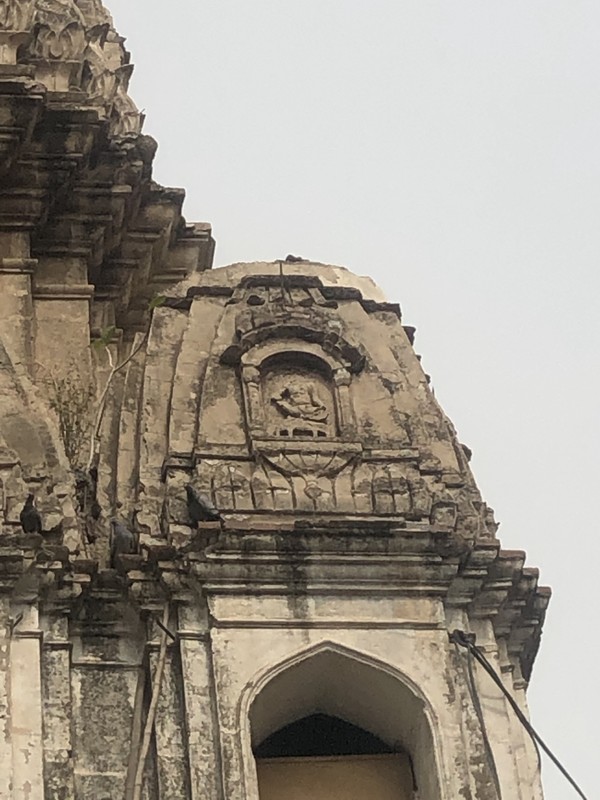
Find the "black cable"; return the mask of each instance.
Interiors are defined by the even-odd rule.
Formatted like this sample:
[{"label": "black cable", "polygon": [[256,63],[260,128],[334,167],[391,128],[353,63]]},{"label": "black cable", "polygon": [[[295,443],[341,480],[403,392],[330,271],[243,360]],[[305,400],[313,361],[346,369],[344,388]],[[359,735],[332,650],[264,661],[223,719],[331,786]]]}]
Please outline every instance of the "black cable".
[{"label": "black cable", "polygon": [[508,701],[515,714],[534,742],[539,745],[583,800],[588,800],[585,794],[558,759],[549,748],[535,730],[519,706],[505,686],[502,680],[480,649],[476,647],[472,636],[456,629],[450,637],[453,642],[467,649],[476,659],[500,689]]},{"label": "black cable", "polygon": [[9,629],[11,637],[15,629],[20,623],[23,619],[24,615],[23,613],[19,613],[17,617],[14,619],[9,619]]},{"label": "black cable", "polygon": [[[467,649],[466,657],[467,671],[467,679],[466,681],[469,692],[478,720],[482,735],[485,750],[489,768],[492,776],[496,791],[497,800],[502,800],[502,796],[499,778],[491,744],[488,734],[483,712],[474,676],[471,650]],[[458,654],[458,644],[455,640],[455,646]]]},{"label": "black cable", "polygon": [[158,615],[153,613],[153,618],[159,628],[170,637],[173,642],[178,642],[177,636],[170,631],[162,622]]}]

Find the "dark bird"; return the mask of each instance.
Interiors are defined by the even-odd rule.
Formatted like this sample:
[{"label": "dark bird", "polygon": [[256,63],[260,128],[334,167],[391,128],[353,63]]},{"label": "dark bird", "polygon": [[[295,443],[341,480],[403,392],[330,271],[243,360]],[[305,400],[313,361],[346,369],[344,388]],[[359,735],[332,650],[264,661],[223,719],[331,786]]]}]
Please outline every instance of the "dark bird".
[{"label": "dark bird", "polygon": [[42,533],[42,522],[41,517],[34,503],[35,497],[33,493],[29,493],[23,508],[20,513],[20,517],[19,517],[22,528],[25,533]]},{"label": "dark bird", "polygon": [[110,557],[111,567],[115,568],[116,557],[125,554],[135,554],[137,550],[136,538],[133,532],[128,529],[124,524],[114,517],[111,521],[110,552]]},{"label": "dark bird", "polygon": [[288,254],[285,259],[286,264],[287,263],[299,263],[305,261],[304,257],[297,256],[290,254]]},{"label": "dark bird", "polygon": [[222,519],[220,513],[212,504],[208,498],[198,492],[191,484],[187,484],[186,487],[188,511],[190,518],[194,523],[210,521],[218,521]]}]

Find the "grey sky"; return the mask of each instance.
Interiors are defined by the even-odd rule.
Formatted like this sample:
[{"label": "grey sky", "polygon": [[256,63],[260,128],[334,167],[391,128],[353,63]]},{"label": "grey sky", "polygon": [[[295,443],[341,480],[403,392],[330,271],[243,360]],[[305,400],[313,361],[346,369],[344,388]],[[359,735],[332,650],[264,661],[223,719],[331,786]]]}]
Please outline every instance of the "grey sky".
[{"label": "grey sky", "polygon": [[[528,550],[528,564],[541,568],[541,582],[555,589],[529,695],[534,724],[588,793],[596,792],[597,722],[599,715],[597,618],[600,550],[596,506],[600,444],[598,356],[600,325],[597,308],[600,192],[600,6],[596,0],[454,0],[106,0],[137,64],[131,93],[147,114],[145,130],[160,141],[155,179],[187,188],[186,217],[211,222],[218,242],[216,264],[283,257],[290,252],[372,275],[403,308],[405,322],[418,327],[416,344],[440,401],[474,454],[473,468],[486,499],[496,510],[504,547]],[[576,795],[548,763],[543,771],[547,800],[563,800]]]}]

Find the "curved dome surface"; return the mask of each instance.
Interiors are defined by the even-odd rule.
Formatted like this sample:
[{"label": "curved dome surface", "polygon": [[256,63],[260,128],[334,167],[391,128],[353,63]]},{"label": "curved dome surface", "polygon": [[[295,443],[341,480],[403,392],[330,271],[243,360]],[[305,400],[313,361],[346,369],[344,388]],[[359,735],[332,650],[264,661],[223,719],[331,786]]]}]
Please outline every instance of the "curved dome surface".
[{"label": "curved dome surface", "polygon": [[360,293],[364,299],[380,303],[386,302],[386,296],[379,286],[370,277],[356,275],[344,266],[326,264],[306,259],[299,259],[291,262],[285,260],[241,262],[192,273],[189,277],[168,291],[170,295],[182,297],[195,287],[204,288],[223,286],[233,286],[254,276],[283,276],[284,281],[290,278],[301,276],[318,279],[326,287],[353,290]]}]

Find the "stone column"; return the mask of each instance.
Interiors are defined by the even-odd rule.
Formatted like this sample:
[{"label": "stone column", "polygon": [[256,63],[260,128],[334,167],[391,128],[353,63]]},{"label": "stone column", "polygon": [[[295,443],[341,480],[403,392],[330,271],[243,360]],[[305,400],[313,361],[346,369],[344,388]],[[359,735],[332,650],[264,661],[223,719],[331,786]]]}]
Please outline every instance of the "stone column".
[{"label": "stone column", "polygon": [[179,613],[179,634],[185,709],[185,719],[188,735],[188,746],[191,781],[191,800],[224,800],[222,781],[222,774],[213,669],[208,626],[206,621],[197,606],[181,606]]},{"label": "stone column", "polygon": [[[513,746],[520,785],[526,787],[525,794],[528,800],[543,800],[543,793],[541,784],[540,765],[539,755],[531,738],[512,709],[508,708]],[[500,662],[502,666],[502,675],[505,686],[512,695],[525,715],[529,717],[526,695],[527,684],[522,675],[518,657],[511,659],[507,651],[506,641],[502,639],[499,643]]]},{"label": "stone column", "polygon": [[[183,800],[190,798],[190,777],[188,763],[188,756],[185,738],[184,713],[181,704],[181,694],[178,690],[182,680],[178,655],[175,649],[176,645],[169,644],[158,702],[154,729],[156,748],[156,768],[159,800],[169,800],[176,798]],[[149,663],[152,678],[156,673],[159,650],[158,641],[150,643]]]},{"label": "stone column", "polygon": [[34,336],[33,309],[31,289],[31,277],[37,262],[29,257],[29,234],[2,232],[0,236],[0,338],[4,343],[17,371],[20,365],[31,374],[33,363],[33,346]]},{"label": "stone column", "polygon": [[[474,664],[475,679],[488,735],[495,760],[503,796],[528,800],[532,800],[532,796],[522,788],[516,762],[509,714],[513,713],[500,690],[478,664]],[[497,673],[501,675],[501,668],[497,645],[491,622],[487,620],[472,620],[473,628],[477,634],[477,643]]]},{"label": "stone column", "polygon": [[24,616],[12,635],[10,655],[10,700],[9,704],[10,724],[10,733],[12,745],[12,796],[12,800],[44,800],[43,771],[42,700],[40,656],[42,634],[38,627],[37,608],[30,606],[24,610]]},{"label": "stone column", "polygon": [[250,431],[255,435],[265,435],[264,405],[262,400],[260,383],[261,379],[261,375],[260,371],[256,366],[250,365],[245,365],[242,371],[243,383],[245,391],[245,399],[247,423]]},{"label": "stone column", "polygon": [[335,370],[334,377],[334,381],[336,388],[335,393],[339,428],[342,436],[355,433],[355,423],[353,409],[350,394],[350,386],[352,378],[348,370],[342,368]]},{"label": "stone column", "polygon": [[71,653],[71,644],[68,637],[68,621],[66,616],[61,615],[49,621],[49,631],[42,649],[43,740],[44,744],[44,781],[47,798],[54,800],[75,800],[72,751],[73,747],[71,730],[72,726],[72,704],[70,671]]},{"label": "stone column", "polygon": [[[89,345],[90,341],[90,304],[94,289],[87,281],[87,251],[76,252],[73,248],[65,251],[39,258],[33,281],[33,296],[36,333],[35,357],[37,371],[42,382],[48,381],[50,374],[59,378],[65,377],[73,364],[83,384],[88,384],[91,365]],[[66,375],[55,375],[57,365],[61,365]]]},{"label": "stone column", "polygon": [[0,798],[10,798],[11,774],[11,761],[12,757],[10,733],[9,702],[10,680],[9,681],[10,647],[9,600],[7,596],[0,596],[0,766]]}]

